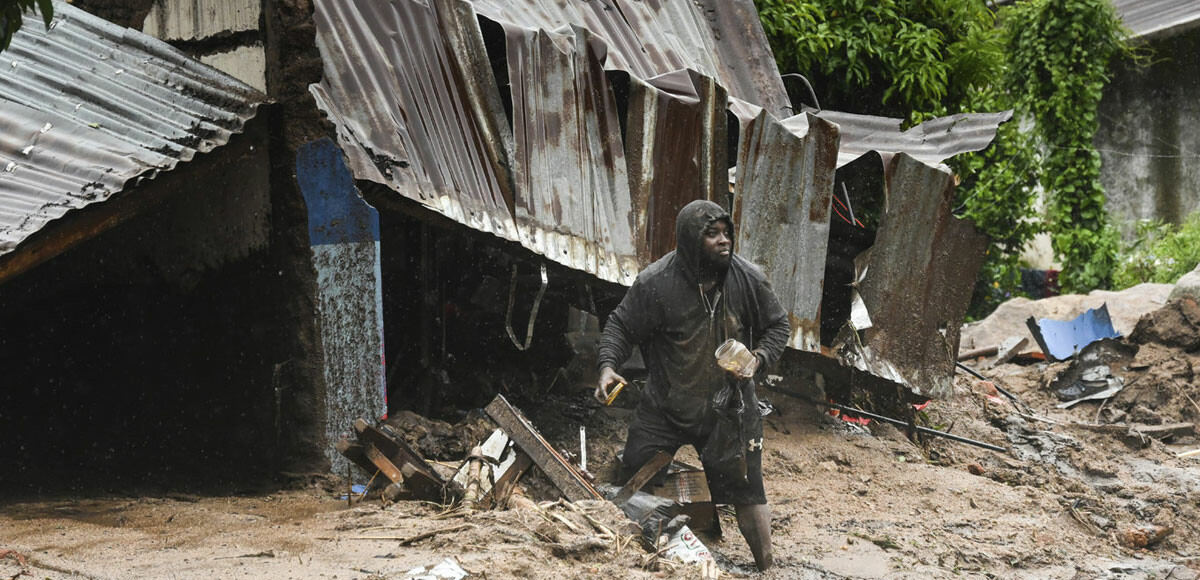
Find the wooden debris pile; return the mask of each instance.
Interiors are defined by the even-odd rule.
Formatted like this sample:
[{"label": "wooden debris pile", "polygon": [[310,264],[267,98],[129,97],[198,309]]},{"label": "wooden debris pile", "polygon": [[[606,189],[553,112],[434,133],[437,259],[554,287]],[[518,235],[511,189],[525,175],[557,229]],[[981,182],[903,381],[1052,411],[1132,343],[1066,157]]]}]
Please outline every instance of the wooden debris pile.
[{"label": "wooden debris pile", "polygon": [[[542,523],[532,528],[534,536],[547,543],[555,556],[575,558],[594,551],[622,554],[633,542],[641,555],[639,565],[654,570],[698,563],[675,557],[688,538],[703,552],[705,562],[698,562],[715,570],[707,551],[692,534],[692,530],[719,530],[719,520],[702,470],[673,460],[671,456],[662,452],[645,465],[619,490],[610,491],[611,503],[596,489],[592,475],[568,452],[556,450],[517,408],[499,394],[484,410],[498,427],[468,454],[452,475],[442,476],[406,443],[402,435],[386,425],[372,426],[360,418],[354,423],[357,441],[343,440],[337,450],[372,476],[366,493],[378,490],[385,501],[422,500],[446,506],[446,517],[483,516],[487,510],[512,509],[535,515]],[[629,516],[628,503],[634,497],[656,496],[654,501],[674,504],[671,517],[683,515],[691,527],[664,529],[662,521],[648,536],[645,522],[622,518],[618,506]],[[519,481],[535,464],[561,495],[556,501],[536,502],[517,491]],[[397,538],[408,544],[440,534],[465,531],[475,524],[461,524],[411,537]],[[662,482],[650,485],[655,475],[666,468],[667,476]],[[613,511],[598,518],[598,510]]]}]

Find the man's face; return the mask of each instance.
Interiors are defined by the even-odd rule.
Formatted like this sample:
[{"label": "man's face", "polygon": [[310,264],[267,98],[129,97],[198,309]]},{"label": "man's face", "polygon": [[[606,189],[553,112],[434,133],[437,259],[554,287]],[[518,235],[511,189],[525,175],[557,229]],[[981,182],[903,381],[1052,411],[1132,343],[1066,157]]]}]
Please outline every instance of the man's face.
[{"label": "man's face", "polygon": [[731,263],[732,251],[732,242],[728,224],[723,220],[716,220],[703,231],[703,254],[706,260],[715,265],[727,267]]}]

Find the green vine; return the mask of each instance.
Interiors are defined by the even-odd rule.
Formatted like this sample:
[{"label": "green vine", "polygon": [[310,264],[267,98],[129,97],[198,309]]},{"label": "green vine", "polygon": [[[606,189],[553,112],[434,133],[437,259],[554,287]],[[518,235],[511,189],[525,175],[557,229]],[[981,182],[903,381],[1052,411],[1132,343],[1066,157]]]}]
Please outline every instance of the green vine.
[{"label": "green vine", "polygon": [[760,18],[782,72],[801,72],[813,82],[822,103],[840,110],[917,119],[924,115],[954,110],[972,87],[999,73],[1004,58],[996,35],[993,16],[981,0],[756,0]]},{"label": "green vine", "polygon": [[1052,238],[1052,247],[1064,265],[1059,281],[1065,291],[1074,292],[1110,287],[1120,237],[1110,223],[1100,178],[1101,158],[1091,145],[1098,126],[1097,112],[1112,57],[1128,51],[1120,24],[1108,0],[1026,0],[1005,11],[1006,51],[1011,61],[1005,77],[1019,110],[1031,116],[1036,124],[1036,144],[1042,152],[1038,176],[1047,197],[1045,221]]},{"label": "green vine", "polygon": [[45,26],[49,28],[53,15],[53,6],[50,0],[0,0],[0,51],[7,49],[13,36],[21,27],[26,12],[33,13],[40,12]]}]

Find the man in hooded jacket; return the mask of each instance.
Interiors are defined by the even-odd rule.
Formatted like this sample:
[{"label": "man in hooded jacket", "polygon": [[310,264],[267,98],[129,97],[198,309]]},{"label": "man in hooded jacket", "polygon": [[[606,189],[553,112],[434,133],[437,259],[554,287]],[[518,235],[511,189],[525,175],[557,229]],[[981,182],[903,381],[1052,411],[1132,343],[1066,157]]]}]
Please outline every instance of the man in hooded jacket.
[{"label": "man in hooded jacket", "polygon": [[[681,209],[676,222],[677,248],[642,271],[607,321],[599,345],[600,380],[595,396],[604,402],[613,386],[626,382],[616,371],[629,357],[634,346],[640,347],[650,377],[630,427],[623,458],[623,473],[631,475],[659,451],[674,454],[682,445],[691,444],[700,452],[714,503],[734,505],[739,526],[761,571],[771,566],[770,515],[762,480],[762,423],[754,388],[754,373],[774,363],[784,350],[790,331],[788,318],[760,268],[732,252],[733,224],[728,212],[713,202],[698,199]],[[740,373],[734,374],[719,367],[714,352],[726,339],[735,339],[750,348],[755,360]],[[733,448],[744,462],[728,460],[729,454],[720,450]],[[734,417],[733,428],[723,427]]]}]

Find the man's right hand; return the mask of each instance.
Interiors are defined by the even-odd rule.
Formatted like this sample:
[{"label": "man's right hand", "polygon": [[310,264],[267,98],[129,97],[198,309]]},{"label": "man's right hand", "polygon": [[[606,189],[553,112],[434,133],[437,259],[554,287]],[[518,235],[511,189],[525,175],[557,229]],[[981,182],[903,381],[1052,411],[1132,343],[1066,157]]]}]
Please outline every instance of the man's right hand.
[{"label": "man's right hand", "polygon": [[601,403],[606,403],[610,393],[610,389],[619,384],[628,382],[610,367],[605,367],[601,370],[597,388],[594,394],[596,399]]}]

